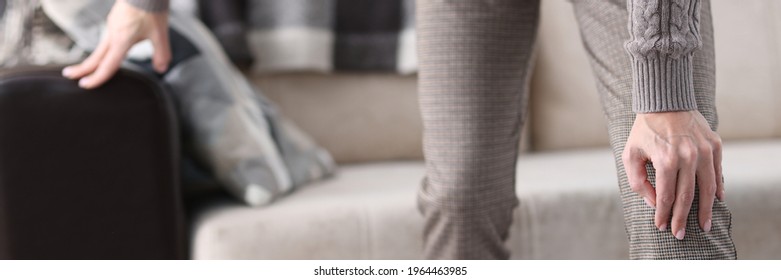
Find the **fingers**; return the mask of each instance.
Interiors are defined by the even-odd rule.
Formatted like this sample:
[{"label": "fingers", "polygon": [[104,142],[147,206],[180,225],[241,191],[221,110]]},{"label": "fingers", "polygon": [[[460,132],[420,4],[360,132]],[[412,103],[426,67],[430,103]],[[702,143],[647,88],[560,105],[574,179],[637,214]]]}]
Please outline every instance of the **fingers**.
[{"label": "fingers", "polygon": [[109,47],[110,38],[106,37],[101,41],[96,49],[91,53],[89,57],[85,59],[82,63],[66,67],[63,69],[62,74],[65,77],[71,79],[79,79],[95,71],[99,65],[106,53]]},{"label": "fingers", "polygon": [[725,195],[724,182],[722,170],[722,143],[720,138],[718,138],[712,143],[713,149],[713,164],[715,173],[716,187],[715,196],[721,201],[725,201]]},{"label": "fingers", "polygon": [[694,189],[696,169],[692,167],[696,164],[692,161],[687,161],[682,166],[678,173],[678,178],[676,196],[673,206],[671,226],[672,232],[677,239],[682,240],[685,235],[685,231],[688,215],[692,205],[694,197]]},{"label": "fingers", "polygon": [[[70,79],[80,79],[79,86],[86,89],[90,89],[98,87],[107,81],[116,73],[130,48],[130,44],[124,43],[111,42],[110,38],[103,39],[98,47],[91,55],[80,64],[66,67],[62,70],[62,75]],[[171,59],[171,55],[170,44],[168,39],[167,30],[153,37],[152,42],[155,50],[153,56],[153,64],[156,71],[163,74],[167,69]]]},{"label": "fingers", "polygon": [[155,51],[152,58],[155,71],[162,73],[167,70],[172,57],[168,35],[168,13],[150,13],[133,7],[121,1],[117,1],[109,13],[106,23],[106,35],[92,54],[80,64],[63,68],[62,75],[71,79],[80,79],[79,84],[82,88],[91,89],[99,86],[106,82],[116,73],[130,48],[134,44],[145,39],[151,40]]},{"label": "fingers", "polygon": [[154,51],[152,60],[154,69],[159,73],[164,73],[167,69],[172,57],[171,52],[167,29],[163,29],[150,39],[153,45]]},{"label": "fingers", "polygon": [[673,204],[676,198],[676,187],[678,168],[677,161],[671,160],[662,162],[658,161],[655,162],[656,172],[656,202],[655,225],[661,231],[665,231],[669,226],[669,221],[672,210]]},{"label": "fingers", "polygon": [[712,210],[717,188],[717,178],[715,174],[714,166],[710,151],[701,156],[697,172],[697,179],[699,187],[699,191],[698,216],[701,229],[705,232],[709,232],[711,228],[712,218]]},{"label": "fingers", "polygon": [[126,44],[123,44],[115,47],[113,46],[109,49],[97,68],[93,73],[83,78],[79,82],[79,86],[86,89],[92,89],[101,85],[110,79],[117,71],[120,67],[129,48]]},{"label": "fingers", "polygon": [[[721,164],[722,160],[722,150],[720,137],[713,132],[704,117],[697,111],[640,114],[637,115],[627,142],[627,147],[632,147],[648,155],[645,159],[651,161],[656,171],[656,185],[654,190],[656,197],[656,209],[654,220],[656,226],[661,232],[671,228],[672,235],[682,241],[686,234],[686,227],[690,213],[694,215],[692,207],[696,192],[698,203],[696,219],[704,232],[710,232],[712,225],[715,198],[724,199],[724,190]],[[644,177],[648,176],[641,166],[641,161],[627,149],[622,156],[632,190],[644,196],[650,196]]]},{"label": "fingers", "polygon": [[653,208],[656,208],[656,192],[653,186],[648,179],[646,164],[647,163],[646,159],[640,151],[627,146],[624,151],[622,158],[630,187],[632,190],[643,198],[647,205]]}]

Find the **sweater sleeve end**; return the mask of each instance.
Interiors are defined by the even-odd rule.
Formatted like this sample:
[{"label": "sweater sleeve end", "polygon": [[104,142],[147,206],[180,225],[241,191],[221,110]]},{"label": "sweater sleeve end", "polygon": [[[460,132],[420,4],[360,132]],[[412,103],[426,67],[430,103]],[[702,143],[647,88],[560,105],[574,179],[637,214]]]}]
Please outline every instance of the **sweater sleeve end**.
[{"label": "sweater sleeve end", "polygon": [[692,55],[686,55],[675,58],[659,53],[650,55],[632,58],[633,85],[632,90],[632,108],[635,113],[646,113],[680,111],[697,110],[697,105],[693,87]]},{"label": "sweater sleeve end", "polygon": [[160,12],[167,12],[169,9],[169,0],[124,0],[129,4],[142,10],[155,13]]}]

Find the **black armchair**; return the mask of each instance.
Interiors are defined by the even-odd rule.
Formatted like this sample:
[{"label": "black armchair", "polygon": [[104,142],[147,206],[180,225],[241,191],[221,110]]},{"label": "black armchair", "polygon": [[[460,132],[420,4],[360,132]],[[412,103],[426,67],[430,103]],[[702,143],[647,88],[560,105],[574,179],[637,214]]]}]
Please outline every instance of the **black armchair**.
[{"label": "black armchair", "polygon": [[0,73],[0,259],[184,259],[187,255],[182,202],[179,186],[179,135],[172,102],[159,83],[148,77],[128,70],[122,70],[104,86],[94,90],[81,90],[75,82],[61,77],[59,67],[28,69],[7,69]]}]

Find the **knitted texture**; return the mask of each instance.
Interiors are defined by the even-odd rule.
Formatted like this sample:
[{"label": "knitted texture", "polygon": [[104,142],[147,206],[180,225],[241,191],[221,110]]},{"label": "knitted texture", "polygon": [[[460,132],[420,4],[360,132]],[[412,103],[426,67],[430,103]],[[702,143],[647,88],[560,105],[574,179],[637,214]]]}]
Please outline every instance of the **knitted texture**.
[{"label": "knitted texture", "polygon": [[697,109],[692,79],[692,54],[703,44],[699,32],[700,18],[699,20],[700,0],[630,0],[627,6],[631,17],[629,24],[630,40],[625,44],[631,58],[633,81],[633,110],[639,113],[693,110]]},{"label": "knitted texture", "polygon": [[143,10],[150,12],[161,12],[169,10],[169,0],[124,0],[128,3]]}]

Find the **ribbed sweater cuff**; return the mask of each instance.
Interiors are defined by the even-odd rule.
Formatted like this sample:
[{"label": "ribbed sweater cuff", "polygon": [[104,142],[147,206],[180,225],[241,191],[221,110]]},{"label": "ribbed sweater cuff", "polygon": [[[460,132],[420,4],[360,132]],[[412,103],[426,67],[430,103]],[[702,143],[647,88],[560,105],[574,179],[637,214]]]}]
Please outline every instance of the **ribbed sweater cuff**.
[{"label": "ribbed sweater cuff", "polygon": [[633,83],[633,112],[638,113],[645,113],[679,111],[696,110],[697,107],[693,84],[692,55],[685,55],[675,59],[669,56],[657,53],[642,57],[632,57]]},{"label": "ribbed sweater cuff", "polygon": [[123,0],[128,3],[140,9],[144,10],[148,12],[161,12],[168,11],[169,7],[169,0]]}]

